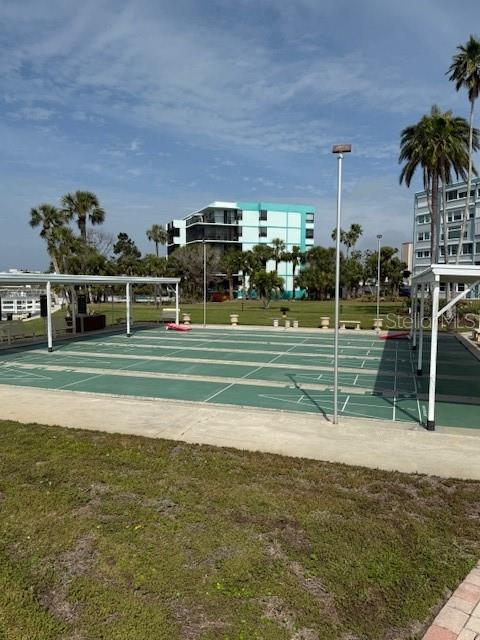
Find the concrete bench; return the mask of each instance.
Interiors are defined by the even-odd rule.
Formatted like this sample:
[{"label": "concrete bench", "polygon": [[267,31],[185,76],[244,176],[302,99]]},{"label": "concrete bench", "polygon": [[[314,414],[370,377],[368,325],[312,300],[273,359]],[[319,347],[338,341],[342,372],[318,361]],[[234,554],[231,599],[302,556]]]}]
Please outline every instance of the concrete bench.
[{"label": "concrete bench", "polygon": [[164,322],[175,322],[176,320],[176,309],[174,308],[163,308],[162,310],[160,319]]},{"label": "concrete bench", "polygon": [[360,327],[361,321],[353,320],[340,320],[339,322],[340,328],[341,330],[345,330],[347,328],[352,328],[356,330],[360,330]]}]

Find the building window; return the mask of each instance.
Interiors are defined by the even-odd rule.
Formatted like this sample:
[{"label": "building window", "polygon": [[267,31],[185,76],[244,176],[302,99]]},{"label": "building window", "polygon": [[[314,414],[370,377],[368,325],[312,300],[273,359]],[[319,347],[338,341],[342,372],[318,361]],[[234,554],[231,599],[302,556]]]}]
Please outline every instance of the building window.
[{"label": "building window", "polygon": [[418,235],[418,241],[426,241],[430,240],[430,231],[426,231],[424,232],[419,232]]},{"label": "building window", "polygon": [[267,227],[259,227],[259,237],[267,237]]},{"label": "building window", "polygon": [[423,215],[419,215],[417,219],[417,224],[426,224],[431,222],[430,215],[431,214],[421,214]]},{"label": "building window", "polygon": [[[458,192],[458,198],[465,198],[467,194],[467,190],[463,190],[465,191]],[[474,197],[475,195],[475,189],[471,189],[470,194],[470,195]]]},{"label": "building window", "polygon": [[260,210],[259,216],[259,220],[262,221],[267,221],[267,210]]},{"label": "building window", "polygon": [[473,248],[472,243],[464,243],[462,247],[462,255],[471,255],[472,253]]},{"label": "building window", "polygon": [[313,223],[314,221],[314,213],[312,212],[307,212],[306,215],[306,222],[309,223]]},{"label": "building window", "polygon": [[451,201],[452,200],[457,199],[457,190],[454,190],[447,192],[446,197],[447,201]]},{"label": "building window", "polygon": [[416,252],[417,256],[417,258],[429,258],[430,256],[430,250],[425,250],[421,251],[418,251]]},{"label": "building window", "polygon": [[[462,221],[464,216],[464,208],[460,209],[455,209],[447,213],[447,222],[455,222]],[[470,207],[469,214],[469,219],[475,219],[475,206],[472,207]]]},{"label": "building window", "polygon": [[238,223],[238,221],[242,221],[243,217],[243,213],[242,210],[236,210],[235,215],[235,219]]},{"label": "building window", "polygon": [[305,234],[306,239],[313,239],[314,237],[314,230],[312,229],[306,229],[306,236]]}]

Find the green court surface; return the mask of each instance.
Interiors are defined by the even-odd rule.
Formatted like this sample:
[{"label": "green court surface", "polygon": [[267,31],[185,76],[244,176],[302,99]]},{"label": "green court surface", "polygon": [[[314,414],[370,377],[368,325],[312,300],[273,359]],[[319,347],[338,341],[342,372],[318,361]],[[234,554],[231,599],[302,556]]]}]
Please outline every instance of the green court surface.
[{"label": "green court surface", "polygon": [[[277,331],[210,329],[194,329],[188,333],[168,332],[158,327],[138,330],[129,339],[123,334],[106,334],[58,343],[50,354],[43,345],[0,352],[0,384],[133,396],[234,405],[330,415],[333,411],[333,335],[329,333],[305,333],[281,330]],[[421,424],[426,418],[426,394],[428,389],[429,340],[424,341],[424,376],[414,376],[417,364],[408,340],[382,340],[373,335],[351,332],[340,337],[339,415]],[[441,336],[439,340],[436,421],[441,426],[480,428],[480,362],[453,336]]]}]

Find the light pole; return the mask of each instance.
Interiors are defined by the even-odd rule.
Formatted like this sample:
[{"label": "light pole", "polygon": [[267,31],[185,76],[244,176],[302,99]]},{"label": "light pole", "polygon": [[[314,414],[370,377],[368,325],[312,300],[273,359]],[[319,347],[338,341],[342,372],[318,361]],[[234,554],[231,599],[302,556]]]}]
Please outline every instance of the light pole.
[{"label": "light pole", "polygon": [[204,291],[203,302],[203,326],[206,327],[207,309],[207,270],[206,249],[206,245],[205,238],[203,238],[203,287]]},{"label": "light pole", "polygon": [[338,424],[338,361],[339,339],[339,307],[340,285],[340,242],[341,220],[341,201],[342,179],[342,166],[343,154],[351,152],[351,144],[339,144],[332,147],[332,153],[337,155],[338,166],[337,179],[337,210],[336,233],[336,260],[335,283],[335,320],[334,343],[334,416],[333,418],[334,424]]},{"label": "light pole", "polygon": [[379,316],[380,294],[380,288],[381,266],[380,242],[382,238],[382,234],[377,234],[378,244],[378,249],[377,272],[377,311],[376,316],[379,321]]}]

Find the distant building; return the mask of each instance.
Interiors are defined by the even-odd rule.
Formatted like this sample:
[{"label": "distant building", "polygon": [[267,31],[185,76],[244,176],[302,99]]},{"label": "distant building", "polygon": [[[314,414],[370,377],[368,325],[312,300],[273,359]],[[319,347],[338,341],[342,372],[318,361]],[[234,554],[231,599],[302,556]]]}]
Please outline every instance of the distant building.
[{"label": "distant building", "polygon": [[404,262],[407,266],[407,270],[412,273],[413,271],[413,242],[404,242],[401,246],[400,254],[400,258],[402,262]]},{"label": "distant building", "polygon": [[[432,260],[430,243],[431,225],[431,219],[426,192],[422,191],[415,194],[414,207],[413,264],[413,273],[417,273],[425,269],[430,265]],[[465,182],[449,185],[446,189],[447,241],[448,261],[452,263],[456,262],[462,221],[465,208],[465,202],[467,191]],[[469,201],[469,218],[467,222],[459,264],[480,264],[480,178],[473,178],[471,186],[471,193]],[[442,200],[440,191],[439,195],[440,211],[437,233],[439,252],[438,263],[445,263],[444,231],[443,224]],[[480,293],[478,289],[468,297],[479,297]],[[464,284],[455,285],[458,291],[463,290]]]},{"label": "distant building", "polygon": [[[167,251],[170,256],[178,247],[192,244],[205,242],[217,249],[222,253],[233,250],[242,251],[249,250],[257,244],[271,244],[272,240],[279,238],[285,242],[286,251],[291,251],[294,246],[299,246],[303,252],[314,245],[314,232],[315,208],[310,205],[284,204],[260,202],[219,202],[215,201],[203,208],[180,219],[175,219],[167,225],[168,237]],[[284,280],[285,295],[291,295],[293,288],[292,265],[287,262],[279,262],[277,272]],[[267,263],[267,271],[275,270],[274,260]]]},{"label": "distant building", "polygon": [[[24,319],[40,315],[40,296],[45,294],[45,290],[26,285],[27,286],[7,286],[0,288],[0,321],[10,319]],[[25,271],[14,269],[9,269],[7,273],[25,273]],[[55,294],[52,295],[52,308],[57,304]],[[40,272],[31,272],[35,274]]]}]

